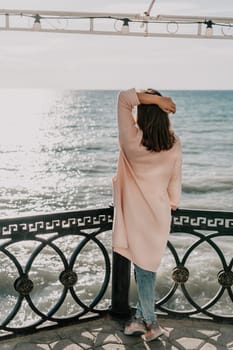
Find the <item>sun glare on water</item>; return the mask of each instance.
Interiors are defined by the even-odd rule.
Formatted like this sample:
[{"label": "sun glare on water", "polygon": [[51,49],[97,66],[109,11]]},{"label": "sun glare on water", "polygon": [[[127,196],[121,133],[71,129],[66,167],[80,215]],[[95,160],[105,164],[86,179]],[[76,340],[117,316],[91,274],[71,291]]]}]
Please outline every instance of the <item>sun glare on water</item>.
[{"label": "sun glare on water", "polygon": [[[1,216],[7,216],[9,211],[15,215],[18,215],[19,211],[28,211],[37,210],[37,198],[46,196],[48,183],[50,178],[46,174],[48,166],[47,153],[42,151],[49,148],[54,139],[50,135],[51,131],[54,127],[54,118],[57,116],[51,117],[51,110],[54,111],[54,107],[56,103],[57,95],[56,91],[42,90],[0,90],[0,104],[1,108],[0,117],[0,177],[1,199],[0,212]],[[56,179],[52,177],[54,187],[56,187]]]},{"label": "sun glare on water", "polygon": [[30,149],[36,147],[40,141],[41,134],[40,129],[43,122],[43,117],[48,114],[50,109],[54,102],[57,94],[53,91],[47,90],[13,90],[0,90],[0,102],[1,106],[0,121],[0,149],[8,147],[18,148]]}]

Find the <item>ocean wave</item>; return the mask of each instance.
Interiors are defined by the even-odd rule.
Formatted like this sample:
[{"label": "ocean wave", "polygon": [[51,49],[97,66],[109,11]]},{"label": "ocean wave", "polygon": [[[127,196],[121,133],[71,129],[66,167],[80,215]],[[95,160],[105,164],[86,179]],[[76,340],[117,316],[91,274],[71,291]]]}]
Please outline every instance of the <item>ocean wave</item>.
[{"label": "ocean wave", "polygon": [[221,182],[217,181],[213,183],[211,183],[211,182],[203,184],[202,183],[198,184],[185,184],[185,182],[182,186],[182,191],[185,193],[196,193],[194,194],[203,193],[216,192],[233,191],[233,182],[231,181]]}]

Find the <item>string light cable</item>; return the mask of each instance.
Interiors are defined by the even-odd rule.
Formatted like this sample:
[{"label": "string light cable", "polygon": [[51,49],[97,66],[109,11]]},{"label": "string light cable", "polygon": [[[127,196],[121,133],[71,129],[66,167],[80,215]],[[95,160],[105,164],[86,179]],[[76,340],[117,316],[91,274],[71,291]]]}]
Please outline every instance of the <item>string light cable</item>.
[{"label": "string light cable", "polygon": [[[72,21],[87,20],[91,21],[98,20],[108,20],[113,21],[113,27],[116,32],[120,32],[126,34],[130,34],[129,27],[130,26],[137,23],[141,24],[140,28],[146,27],[147,31],[150,24],[157,25],[161,25],[165,24],[166,26],[167,33],[172,34],[176,34],[178,31],[180,26],[203,25],[206,27],[206,32],[213,34],[213,27],[222,27],[222,34],[228,36],[233,36],[233,33],[225,34],[224,29],[232,30],[233,26],[233,19],[229,18],[219,22],[211,19],[198,17],[198,20],[192,19],[194,17],[176,16],[165,16],[159,15],[155,17],[150,16],[149,12],[155,1],[152,2],[147,12],[142,15],[131,15],[126,17],[122,13],[122,17],[118,15],[117,16],[110,14],[108,15],[104,14],[84,15],[80,14],[68,15],[54,15],[50,14],[48,15],[33,12],[32,13],[18,12],[10,13],[10,10],[5,12],[5,13],[0,10],[0,16],[6,16],[9,22],[9,17],[15,17],[30,18],[34,20],[33,28],[38,30],[42,30],[44,29],[42,24],[45,23],[50,26],[55,30],[60,29],[63,21],[65,25],[63,25],[64,29],[68,28],[69,22],[71,19]],[[121,29],[117,28],[117,23],[121,22],[122,26]],[[59,28],[52,22],[54,21],[59,21]]]}]

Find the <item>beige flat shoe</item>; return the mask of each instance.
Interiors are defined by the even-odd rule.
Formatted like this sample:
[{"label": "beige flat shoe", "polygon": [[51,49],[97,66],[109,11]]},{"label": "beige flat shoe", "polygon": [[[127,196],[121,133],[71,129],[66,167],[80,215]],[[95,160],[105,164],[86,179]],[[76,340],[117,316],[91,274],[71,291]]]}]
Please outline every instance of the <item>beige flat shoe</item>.
[{"label": "beige flat shoe", "polygon": [[145,333],[146,333],[146,329],[145,324],[142,319],[133,317],[129,324],[125,326],[124,333],[126,335],[130,335],[139,336]]},{"label": "beige flat shoe", "polygon": [[163,331],[160,327],[156,321],[154,322],[153,322],[149,325],[147,325],[147,327],[148,331],[143,335],[141,336],[143,340],[147,342],[151,342],[151,341],[155,340],[162,335],[163,335]]}]

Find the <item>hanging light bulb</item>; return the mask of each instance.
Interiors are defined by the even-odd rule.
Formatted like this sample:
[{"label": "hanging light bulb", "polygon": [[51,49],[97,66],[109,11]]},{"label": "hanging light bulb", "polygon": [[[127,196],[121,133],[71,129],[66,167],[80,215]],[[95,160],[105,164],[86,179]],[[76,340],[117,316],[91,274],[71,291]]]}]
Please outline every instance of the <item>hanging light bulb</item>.
[{"label": "hanging light bulb", "polygon": [[211,37],[213,34],[213,22],[210,20],[205,22],[206,26],[206,36]]},{"label": "hanging light bulb", "polygon": [[36,14],[35,16],[35,20],[33,26],[33,30],[36,31],[40,31],[41,29],[41,24],[40,20],[41,16],[40,18],[39,14]]},{"label": "hanging light bulb", "polygon": [[129,24],[130,20],[128,18],[124,18],[123,20],[123,24],[121,29],[121,33],[124,34],[128,34],[129,32]]}]

